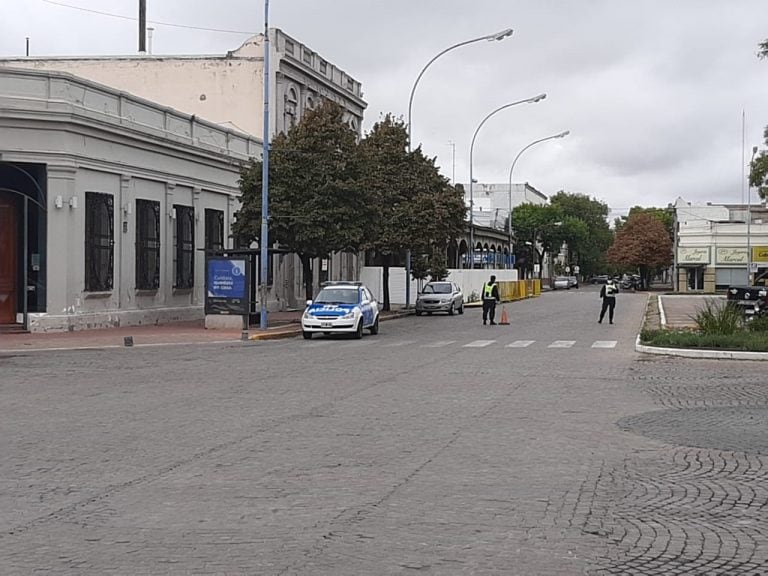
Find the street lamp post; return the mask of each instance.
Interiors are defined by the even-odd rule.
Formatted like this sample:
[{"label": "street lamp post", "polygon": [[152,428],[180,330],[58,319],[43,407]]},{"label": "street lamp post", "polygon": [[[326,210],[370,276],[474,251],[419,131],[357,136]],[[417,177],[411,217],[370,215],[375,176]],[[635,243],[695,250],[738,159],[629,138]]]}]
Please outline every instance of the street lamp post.
[{"label": "street lamp post", "polygon": [[533,141],[518,152],[511,165],[509,175],[509,192],[508,221],[509,243],[509,254],[511,259],[513,246],[512,225],[511,221],[512,211],[512,183],[513,171],[517,161],[519,158],[526,150],[539,143],[554,139],[564,138],[571,133],[567,130],[563,132],[544,138]]},{"label": "street lamp post", "polygon": [[534,97],[505,104],[495,109],[484,117],[478,126],[473,135],[470,148],[470,180],[469,184],[470,194],[469,212],[470,218],[470,269],[474,269],[474,225],[473,214],[474,210],[473,193],[474,182],[473,169],[473,151],[475,142],[478,134],[483,125],[493,116],[501,111],[516,105],[524,103],[536,103],[546,98],[546,93],[542,93]]},{"label": "street lamp post", "polygon": [[260,330],[266,330],[268,326],[267,305],[268,285],[268,233],[269,213],[268,209],[269,197],[269,93],[269,62],[270,50],[268,21],[269,11],[269,0],[264,0],[265,15],[264,20],[264,68],[263,77],[264,99],[263,122],[263,152],[262,175],[262,202],[260,240],[259,244],[260,252],[260,287]]},{"label": "street lamp post", "polygon": [[[424,74],[431,64],[443,55],[457,48],[485,40],[486,41],[500,41],[512,35],[514,30],[509,28],[493,34],[483,36],[455,44],[443,50],[433,57],[422,69],[416,79],[410,93],[408,108],[408,152],[412,151],[412,108],[415,92],[418,84]],[[409,248],[406,254],[406,308],[408,308],[410,303],[410,285],[411,263],[411,253]]]}]

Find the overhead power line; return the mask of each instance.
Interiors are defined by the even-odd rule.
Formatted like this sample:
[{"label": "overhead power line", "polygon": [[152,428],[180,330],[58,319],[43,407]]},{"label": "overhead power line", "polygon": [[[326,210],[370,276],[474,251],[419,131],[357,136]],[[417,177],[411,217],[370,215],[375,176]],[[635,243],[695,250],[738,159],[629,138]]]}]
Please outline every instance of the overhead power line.
[{"label": "overhead power line", "polygon": [[[149,20],[146,22],[161,26],[172,27],[176,28],[232,34],[243,35],[253,35],[257,33],[250,31],[233,30],[213,28],[185,25],[159,21]],[[138,18],[95,10],[51,0],[42,0],[43,2],[54,5],[94,14],[131,21],[137,21]]]}]

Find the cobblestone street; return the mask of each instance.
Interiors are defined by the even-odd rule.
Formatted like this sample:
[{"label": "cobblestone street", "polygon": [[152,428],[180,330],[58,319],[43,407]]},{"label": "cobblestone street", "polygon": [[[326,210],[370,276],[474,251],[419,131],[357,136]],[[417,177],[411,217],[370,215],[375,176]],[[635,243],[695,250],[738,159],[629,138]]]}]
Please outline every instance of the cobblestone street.
[{"label": "cobblestone street", "polygon": [[411,317],[382,324],[382,333],[359,340],[334,338],[51,352],[0,356],[0,575],[330,575],[395,574],[630,575],[675,574],[764,575],[768,569],[768,385],[764,362],[700,360],[637,355],[633,345],[646,303],[646,294],[622,294],[615,325],[596,324],[599,300],[595,289],[546,294],[511,306],[511,326],[483,326],[475,309],[462,316]]}]

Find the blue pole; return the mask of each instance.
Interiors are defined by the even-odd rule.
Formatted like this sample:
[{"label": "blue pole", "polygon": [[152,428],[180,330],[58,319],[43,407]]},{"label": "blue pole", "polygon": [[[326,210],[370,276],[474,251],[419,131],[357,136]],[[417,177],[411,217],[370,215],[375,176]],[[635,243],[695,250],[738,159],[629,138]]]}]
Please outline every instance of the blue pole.
[{"label": "blue pole", "polygon": [[264,0],[265,13],[264,20],[264,65],[263,74],[264,96],[263,143],[262,193],[261,231],[260,240],[260,329],[266,330],[268,326],[267,305],[268,285],[267,287],[269,265],[268,246],[269,239],[268,234],[269,204],[269,140],[270,136],[269,127],[269,82],[270,72],[269,68],[270,54],[269,29],[268,21],[269,11],[269,0]]}]

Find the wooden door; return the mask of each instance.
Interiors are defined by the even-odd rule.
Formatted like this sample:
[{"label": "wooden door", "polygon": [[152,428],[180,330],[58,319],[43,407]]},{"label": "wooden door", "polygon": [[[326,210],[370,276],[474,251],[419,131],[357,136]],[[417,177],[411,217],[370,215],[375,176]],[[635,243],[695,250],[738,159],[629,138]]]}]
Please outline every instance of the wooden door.
[{"label": "wooden door", "polygon": [[17,226],[18,212],[14,196],[4,192],[0,192],[0,324],[16,324],[18,272],[18,230]]}]

